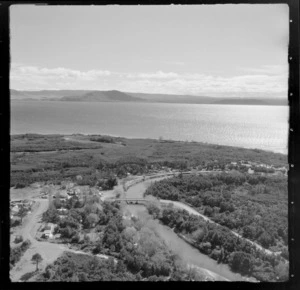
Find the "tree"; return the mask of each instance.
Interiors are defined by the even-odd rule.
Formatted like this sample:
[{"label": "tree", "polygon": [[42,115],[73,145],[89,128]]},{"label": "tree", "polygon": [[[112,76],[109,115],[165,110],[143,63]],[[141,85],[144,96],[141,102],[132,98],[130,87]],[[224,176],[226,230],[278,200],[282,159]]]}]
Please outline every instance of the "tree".
[{"label": "tree", "polygon": [[58,211],[54,208],[50,208],[45,212],[43,213],[42,218],[44,222],[58,223],[60,219],[59,216]]},{"label": "tree", "polygon": [[258,239],[258,242],[264,247],[268,248],[273,245],[274,245],[275,241],[274,237],[269,234],[269,233],[264,231],[260,236]]},{"label": "tree", "polygon": [[26,215],[27,211],[25,207],[23,206],[25,205],[21,205],[20,208],[19,213],[18,211],[18,215],[21,219],[21,224],[23,219]]},{"label": "tree", "polygon": [[36,271],[38,271],[38,264],[43,260],[42,256],[38,253],[37,253],[33,255],[31,261],[35,263],[36,263]]},{"label": "tree", "polygon": [[192,237],[197,243],[201,243],[205,235],[205,230],[202,228],[200,228],[198,229],[192,233]]},{"label": "tree", "polygon": [[233,252],[230,257],[229,260],[229,265],[233,271],[237,271],[243,274],[248,274],[252,272],[252,270],[254,263],[253,258],[251,255],[240,251],[241,252]]},{"label": "tree", "polygon": [[62,204],[61,206],[60,194],[58,191],[55,195],[55,199],[53,203],[56,209],[59,208],[61,208]]},{"label": "tree", "polygon": [[288,281],[289,275],[289,264],[284,262],[280,261],[278,265],[275,268],[275,273],[277,276],[277,280],[280,281]]},{"label": "tree", "polygon": [[96,226],[95,225],[99,220],[98,215],[94,213],[91,213],[87,216],[86,221],[86,226],[89,228]]},{"label": "tree", "polygon": [[160,217],[160,215],[161,211],[158,203],[153,201],[152,201],[148,203],[146,207],[149,213],[150,214],[152,215],[154,219],[156,219]]}]

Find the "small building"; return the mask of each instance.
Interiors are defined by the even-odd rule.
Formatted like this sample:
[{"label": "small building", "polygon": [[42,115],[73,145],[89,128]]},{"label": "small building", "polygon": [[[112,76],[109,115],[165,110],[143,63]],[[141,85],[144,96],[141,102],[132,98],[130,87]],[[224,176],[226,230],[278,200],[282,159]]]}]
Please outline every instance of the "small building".
[{"label": "small building", "polygon": [[68,190],[67,193],[69,196],[74,196],[75,195],[75,191],[73,190]]},{"label": "small building", "polygon": [[12,228],[13,226],[17,226],[21,224],[21,218],[19,217],[13,216],[11,219],[11,224]]},{"label": "small building", "polygon": [[66,184],[66,189],[70,189],[74,187],[74,183],[71,182]]},{"label": "small building", "polygon": [[58,211],[60,215],[64,215],[68,213],[68,210],[65,208],[60,208],[56,210]]},{"label": "small building", "polygon": [[45,230],[44,233],[45,237],[48,238],[53,238],[53,234],[52,234],[51,230]]},{"label": "small building", "polygon": [[46,238],[48,238],[52,239],[53,237],[53,232],[55,225],[51,223],[49,223],[45,226],[44,231],[43,233]]},{"label": "small building", "polygon": [[65,201],[68,197],[67,191],[65,190],[60,190],[62,191],[58,191],[54,196],[53,194],[53,198],[56,198],[58,196],[60,199],[61,200],[65,199]]},{"label": "small building", "polygon": [[59,193],[59,195],[61,199],[63,198],[67,199],[65,198],[68,198],[68,195],[66,190],[61,190]]},{"label": "small building", "polygon": [[254,170],[250,168],[248,170],[248,174],[254,174]]},{"label": "small building", "polygon": [[100,193],[98,189],[94,188],[90,188],[91,193],[94,195],[99,195],[99,193]]},{"label": "small building", "polygon": [[11,214],[13,215],[17,215],[20,209],[18,205],[16,205],[12,207],[11,210]]},{"label": "small building", "polygon": [[80,175],[77,175],[76,178],[76,180],[80,181],[84,178]]}]

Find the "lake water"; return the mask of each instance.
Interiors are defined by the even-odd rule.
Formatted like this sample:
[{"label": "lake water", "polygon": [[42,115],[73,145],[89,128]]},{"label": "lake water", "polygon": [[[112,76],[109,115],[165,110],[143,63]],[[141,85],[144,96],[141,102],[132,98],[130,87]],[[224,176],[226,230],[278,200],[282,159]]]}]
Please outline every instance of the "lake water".
[{"label": "lake water", "polygon": [[187,141],[195,141],[248,148],[255,148],[287,154],[288,134],[288,106],[260,106],[226,105],[180,104],[146,103],[102,103],[34,101],[11,101],[11,134],[35,133],[48,134],[71,134],[75,133],[90,134],[103,134],[133,138],[160,138]]}]

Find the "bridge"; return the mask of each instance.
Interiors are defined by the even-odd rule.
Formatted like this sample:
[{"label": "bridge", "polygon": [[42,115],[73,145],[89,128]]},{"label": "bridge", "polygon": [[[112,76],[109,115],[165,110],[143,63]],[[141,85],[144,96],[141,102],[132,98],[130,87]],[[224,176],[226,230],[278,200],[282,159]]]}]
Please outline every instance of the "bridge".
[{"label": "bridge", "polygon": [[138,198],[115,198],[117,199],[113,199],[113,201],[120,202],[126,202],[128,204],[144,204],[148,202],[149,202],[149,200]]}]

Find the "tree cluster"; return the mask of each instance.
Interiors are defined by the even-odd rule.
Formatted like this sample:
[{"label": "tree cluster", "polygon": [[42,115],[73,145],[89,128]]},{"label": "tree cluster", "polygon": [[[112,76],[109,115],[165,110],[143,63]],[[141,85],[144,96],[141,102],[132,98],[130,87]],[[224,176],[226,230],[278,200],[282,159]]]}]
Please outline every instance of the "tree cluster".
[{"label": "tree cluster", "polygon": [[224,173],[213,176],[199,176],[193,175],[167,179],[155,183],[147,189],[146,195],[151,195],[162,199],[179,200],[186,202],[199,210],[216,222],[238,232],[242,233],[243,236],[260,244],[266,248],[277,247],[278,250],[283,250],[287,245],[288,236],[287,227],[287,183],[286,178],[259,176],[244,174],[237,172],[228,174]]}]

